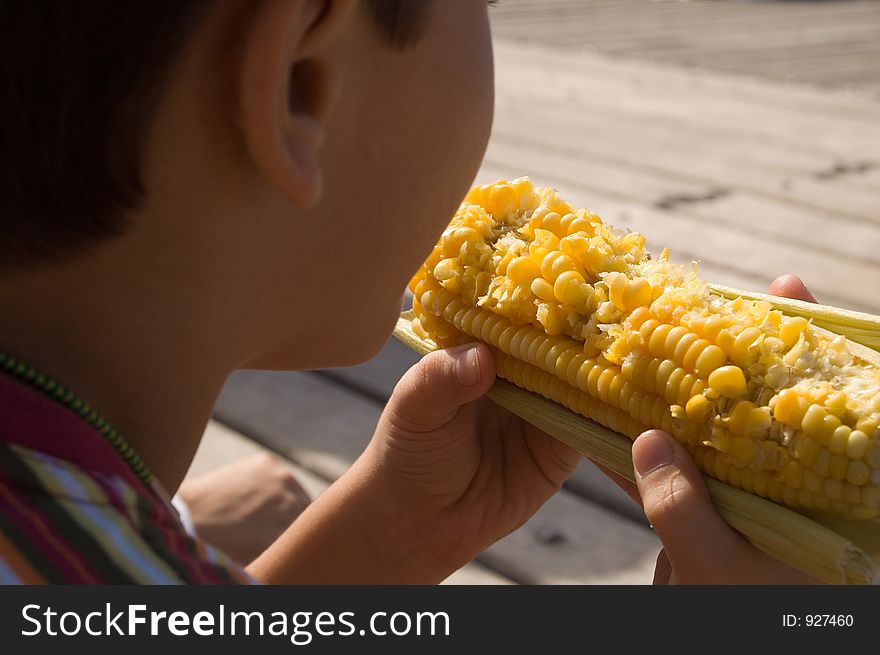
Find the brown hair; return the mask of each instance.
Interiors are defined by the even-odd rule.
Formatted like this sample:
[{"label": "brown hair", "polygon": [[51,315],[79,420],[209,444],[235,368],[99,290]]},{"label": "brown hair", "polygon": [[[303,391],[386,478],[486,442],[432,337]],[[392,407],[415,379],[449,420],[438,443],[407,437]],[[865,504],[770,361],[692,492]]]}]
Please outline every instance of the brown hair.
[{"label": "brown hair", "polygon": [[[0,272],[63,261],[126,229],[124,211],[137,207],[145,193],[140,169],[144,139],[155,112],[172,61],[214,0],[0,0],[0,207]],[[404,48],[418,37],[430,0],[366,0],[365,5],[392,46]]]}]

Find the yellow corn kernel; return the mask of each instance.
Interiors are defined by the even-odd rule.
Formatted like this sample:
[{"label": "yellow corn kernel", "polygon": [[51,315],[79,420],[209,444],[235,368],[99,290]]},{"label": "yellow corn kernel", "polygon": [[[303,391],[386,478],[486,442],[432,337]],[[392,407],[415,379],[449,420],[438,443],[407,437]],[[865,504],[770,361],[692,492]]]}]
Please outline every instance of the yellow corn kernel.
[{"label": "yellow corn kernel", "polygon": [[615,321],[619,316],[619,310],[610,302],[600,302],[596,310],[595,315],[596,319],[601,323],[606,324]]},{"label": "yellow corn kernel", "polygon": [[872,519],[878,515],[878,509],[865,505],[859,504],[851,507],[848,515],[855,519],[862,520]]},{"label": "yellow corn kernel", "polygon": [[793,427],[801,427],[805,415],[810,406],[808,401],[798,393],[791,389],[785,389],[778,394],[773,404],[774,418],[780,422]]},{"label": "yellow corn kernel", "polygon": [[688,418],[699,421],[707,415],[709,408],[709,402],[704,395],[695,395],[686,403],[685,410]]},{"label": "yellow corn kernel", "polygon": [[[835,428],[830,437],[827,447],[832,454],[839,454],[846,453],[850,435],[852,431],[847,425],[840,425]],[[837,418],[832,415],[829,415],[826,419]]]},{"label": "yellow corn kernel", "polygon": [[715,342],[728,356],[733,350],[736,337],[730,328],[723,328],[718,333],[715,339]]},{"label": "yellow corn kernel", "polygon": [[559,243],[559,238],[550,231],[541,229],[534,229],[534,238],[529,245],[529,255],[538,262],[542,262],[546,255],[557,250]]},{"label": "yellow corn kernel", "polygon": [[514,259],[508,264],[506,272],[507,276],[516,284],[521,285],[530,285],[532,281],[541,275],[540,266],[530,257],[522,256]]},{"label": "yellow corn kernel", "polygon": [[537,319],[543,327],[548,336],[553,336],[562,334],[565,326],[565,323],[558,309],[549,303],[541,303],[538,308],[537,313]]},{"label": "yellow corn kernel", "polygon": [[780,325],[778,336],[783,342],[786,348],[791,348],[797,341],[807,327],[808,323],[807,319],[800,317],[788,317]]},{"label": "yellow corn kernel", "polygon": [[856,424],[856,428],[868,435],[874,435],[878,429],[878,425],[880,425],[880,418],[866,416],[859,419],[859,420]]},{"label": "yellow corn kernel", "polygon": [[577,305],[584,303],[587,299],[588,288],[586,288],[585,282],[583,276],[575,270],[569,270],[562,273],[557,277],[553,287],[554,295],[559,302]]},{"label": "yellow corn kernel", "polygon": [[640,307],[633,311],[627,319],[627,324],[634,330],[639,330],[643,323],[652,317],[651,311],[646,307]]},{"label": "yellow corn kernel", "polygon": [[826,408],[831,412],[833,412],[836,416],[841,417],[845,411],[848,399],[846,393],[842,391],[838,391],[829,395],[825,403]]},{"label": "yellow corn kernel", "polygon": [[801,488],[803,481],[803,470],[799,463],[795,462],[790,462],[786,467],[783,474],[783,478],[786,486],[790,489],[797,490]]},{"label": "yellow corn kernel", "polygon": [[817,457],[822,450],[821,445],[813,439],[803,435],[795,450],[795,454],[804,467],[813,467]]},{"label": "yellow corn kernel", "polygon": [[850,483],[857,486],[864,485],[868,483],[870,479],[871,472],[866,463],[860,460],[848,461],[846,476],[846,480]]},{"label": "yellow corn kernel", "polygon": [[714,342],[721,330],[726,327],[727,321],[723,316],[713,315],[706,318],[701,335],[711,342]]},{"label": "yellow corn kernel", "polygon": [[811,404],[807,410],[804,416],[801,426],[805,433],[817,439],[822,446],[827,445],[829,435],[825,435],[824,431],[821,429],[825,418],[828,414],[823,406],[816,404]]},{"label": "yellow corn kernel", "polygon": [[556,212],[548,212],[543,218],[541,225],[543,229],[553,232],[557,236],[563,236],[562,231],[562,225],[561,216]]},{"label": "yellow corn kernel", "polygon": [[676,362],[683,363],[686,355],[694,344],[700,337],[696,334],[692,332],[688,332],[681,337],[675,345],[671,358]]},{"label": "yellow corn kernel", "polygon": [[843,482],[840,480],[832,478],[824,478],[823,487],[823,493],[831,499],[834,500],[843,500]]},{"label": "yellow corn kernel", "polygon": [[728,353],[732,361],[740,365],[747,365],[750,359],[750,349],[752,345],[762,334],[761,330],[756,327],[747,327],[736,336],[730,352]]},{"label": "yellow corn kernel", "polygon": [[678,325],[680,326],[674,326],[667,332],[663,348],[664,356],[670,359],[674,359],[674,354],[679,343],[682,339],[690,333],[688,328]]},{"label": "yellow corn kernel", "polygon": [[717,391],[723,396],[730,398],[737,398],[742,396],[745,392],[747,388],[747,383],[744,375],[742,369],[734,365],[727,365],[718,368],[711,372],[708,377],[709,386]]},{"label": "yellow corn kernel", "polygon": [[867,435],[863,432],[859,430],[853,430],[849,432],[845,450],[846,454],[850,459],[857,460],[864,458],[866,455],[870,441]]},{"label": "yellow corn kernel", "polygon": [[756,407],[749,401],[740,401],[732,409],[727,420],[727,425],[731,432],[735,434],[745,434],[752,411]]},{"label": "yellow corn kernel", "polygon": [[625,307],[623,297],[625,290],[629,283],[628,278],[622,273],[612,272],[605,276],[604,280],[608,288],[608,296],[609,300],[619,309],[624,311]]},{"label": "yellow corn kernel", "polygon": [[768,497],[767,489],[769,476],[766,472],[760,471],[758,472],[754,472],[752,476],[752,482],[753,492],[761,496]]},{"label": "yellow corn kernel", "polygon": [[[821,477],[828,477],[830,474],[830,464],[833,456],[827,449],[821,448],[815,458],[811,469]],[[844,479],[842,477],[838,479]]]},{"label": "yellow corn kernel", "polygon": [[[704,339],[700,338],[695,340],[689,349],[688,349],[680,363],[683,367],[700,375],[700,372],[696,370],[696,365],[698,358],[702,357],[706,350],[714,346]],[[715,356],[713,350],[713,358]]]},{"label": "yellow corn kernel", "polygon": [[668,324],[661,324],[656,327],[651,334],[648,344],[649,353],[654,357],[659,358],[665,358],[665,347],[667,336],[673,328],[673,326]]},{"label": "yellow corn kernel", "polygon": [[865,486],[862,490],[862,502],[869,507],[876,509],[880,509],[880,489],[876,486]]},{"label": "yellow corn kernel", "polygon": [[803,485],[805,490],[812,494],[817,494],[822,492],[823,480],[811,470],[803,470]]},{"label": "yellow corn kernel", "polygon": [[745,437],[733,437],[729,453],[732,463],[737,466],[742,467],[748,466],[754,459],[756,452],[756,445],[752,440]]},{"label": "yellow corn kernel", "polygon": [[541,264],[541,270],[542,276],[552,283],[562,272],[576,270],[576,266],[570,257],[559,251],[552,251],[543,257]]},{"label": "yellow corn kernel", "polygon": [[840,419],[834,415],[830,413],[824,416],[819,427],[819,441],[825,444],[830,444],[831,438],[839,427],[842,427]]},{"label": "yellow corn kernel", "polygon": [[550,302],[554,302],[556,299],[554,291],[554,286],[544,278],[536,278],[531,283],[530,288],[533,294],[543,301]]},{"label": "yellow corn kernel", "polygon": [[639,278],[630,282],[625,289],[622,297],[623,311],[630,312],[637,308],[650,304],[652,297],[652,290],[649,282],[643,278]]},{"label": "yellow corn kernel", "polygon": [[832,456],[830,461],[829,468],[830,475],[836,479],[842,480],[846,478],[850,460],[844,455],[838,454]]}]

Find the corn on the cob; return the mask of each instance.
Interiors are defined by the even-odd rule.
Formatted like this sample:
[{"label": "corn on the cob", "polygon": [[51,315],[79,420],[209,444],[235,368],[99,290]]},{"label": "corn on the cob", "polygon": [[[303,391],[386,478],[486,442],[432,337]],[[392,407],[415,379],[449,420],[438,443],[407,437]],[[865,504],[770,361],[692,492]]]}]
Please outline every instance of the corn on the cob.
[{"label": "corn on the cob", "polygon": [[722,297],[697,277],[696,268],[672,264],[666,251],[652,260],[641,234],[617,232],[588,210],[575,210],[552,189],[534,187],[526,177],[473,188],[412,283],[415,334],[444,346],[478,338],[493,347],[499,375],[632,438],[650,426],[665,429],[686,445],[703,471],[722,481],[789,506],[858,519],[877,519],[880,505],[880,367],[854,355],[845,338],[815,327],[804,317],[783,314],[766,301]]}]

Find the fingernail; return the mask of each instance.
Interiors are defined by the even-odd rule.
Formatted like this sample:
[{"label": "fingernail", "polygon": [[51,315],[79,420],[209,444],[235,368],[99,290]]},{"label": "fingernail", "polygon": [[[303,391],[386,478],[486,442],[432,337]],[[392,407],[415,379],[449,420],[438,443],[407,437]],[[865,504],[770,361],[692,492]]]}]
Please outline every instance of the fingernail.
[{"label": "fingernail", "polygon": [[477,347],[471,345],[463,347],[459,352],[454,354],[455,359],[454,370],[457,381],[463,386],[475,386],[480,380],[480,371],[478,351]]},{"label": "fingernail", "polygon": [[643,434],[638,440],[637,446],[633,448],[633,463],[636,471],[640,477],[644,477],[656,470],[672,463],[675,457],[673,449],[667,440],[662,434],[655,431],[650,431]]}]

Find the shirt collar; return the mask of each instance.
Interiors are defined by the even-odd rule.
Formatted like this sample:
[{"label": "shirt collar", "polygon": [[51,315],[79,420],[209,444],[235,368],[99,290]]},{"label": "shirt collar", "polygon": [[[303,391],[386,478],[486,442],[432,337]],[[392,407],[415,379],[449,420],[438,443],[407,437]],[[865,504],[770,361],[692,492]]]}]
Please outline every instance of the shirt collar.
[{"label": "shirt collar", "polygon": [[[143,492],[147,491],[147,486],[135,473],[114,447],[96,430],[66,407],[7,375],[0,374],[0,440],[17,444],[73,463],[85,470],[118,477],[134,488]],[[167,494],[154,480],[153,491],[167,498]]]}]

